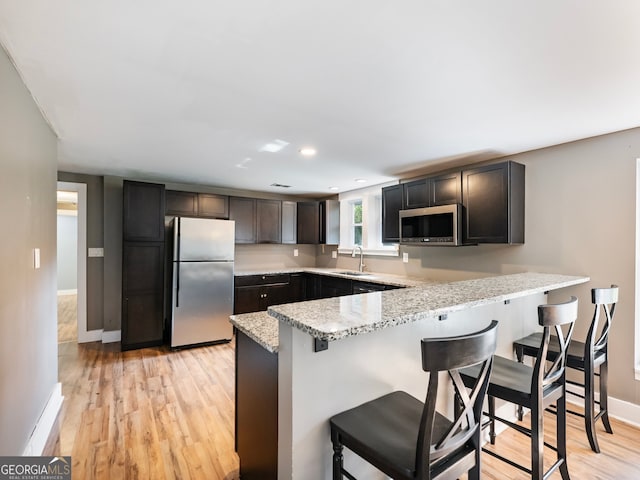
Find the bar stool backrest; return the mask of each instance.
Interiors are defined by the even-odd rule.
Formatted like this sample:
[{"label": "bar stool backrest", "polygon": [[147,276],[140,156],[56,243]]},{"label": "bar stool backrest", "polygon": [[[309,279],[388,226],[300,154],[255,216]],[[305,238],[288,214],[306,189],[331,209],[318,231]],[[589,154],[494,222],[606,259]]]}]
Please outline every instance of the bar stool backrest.
[{"label": "bar stool backrest", "polygon": [[[432,462],[453,452],[471,440],[474,434],[479,435],[483,402],[486,394],[497,338],[497,323],[494,319],[488,327],[478,332],[462,336],[454,337],[422,339],[421,344],[423,369],[430,374],[426,398],[419,431],[416,453],[416,472],[422,472],[422,478],[429,478],[429,467]],[[447,371],[462,408],[456,409],[455,417],[449,429],[438,438],[434,438],[433,428],[438,390],[438,372]],[[464,387],[458,369],[481,363],[481,372],[474,387],[469,391]]]},{"label": "bar stool backrest", "polygon": [[[558,304],[538,306],[538,320],[543,329],[542,341],[536,359],[532,378],[531,393],[540,392],[553,383],[561,381],[565,373],[567,352],[577,317],[578,305],[578,297],[572,296],[569,301]],[[552,328],[554,329],[559,345],[560,351],[553,361],[546,362],[547,355]],[[565,333],[562,328],[563,325],[569,325],[568,331]]]},{"label": "bar stool backrest", "polygon": [[[589,358],[589,354],[595,356],[600,352],[606,353],[608,337],[618,300],[618,285],[611,285],[611,288],[596,288],[592,289],[592,302],[595,306],[593,319],[587,335],[587,340],[585,343],[585,358]],[[604,323],[600,335],[596,340],[597,331],[599,330],[600,311],[604,312]]]}]

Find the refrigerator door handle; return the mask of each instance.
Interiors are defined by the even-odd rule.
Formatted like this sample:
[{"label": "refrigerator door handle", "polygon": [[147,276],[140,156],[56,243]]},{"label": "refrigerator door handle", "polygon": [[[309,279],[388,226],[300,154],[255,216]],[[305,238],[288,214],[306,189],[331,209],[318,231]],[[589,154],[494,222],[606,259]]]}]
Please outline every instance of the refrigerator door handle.
[{"label": "refrigerator door handle", "polygon": [[181,237],[180,232],[180,218],[177,218],[177,224],[176,247],[176,252],[175,256],[176,264],[176,292],[175,307],[178,308],[179,306],[179,301],[180,279],[180,241]]},{"label": "refrigerator door handle", "polygon": [[179,259],[176,263],[176,296],[175,307],[178,308],[179,306],[179,300],[180,280],[180,262]]}]

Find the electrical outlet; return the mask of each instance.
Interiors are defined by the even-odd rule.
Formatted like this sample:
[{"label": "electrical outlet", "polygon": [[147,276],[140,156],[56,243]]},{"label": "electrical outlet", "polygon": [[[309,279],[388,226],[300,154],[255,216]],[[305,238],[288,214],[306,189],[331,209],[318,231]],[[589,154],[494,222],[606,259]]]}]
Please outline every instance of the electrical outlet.
[{"label": "electrical outlet", "polygon": [[408,253],[404,252],[403,251],[403,255],[402,259],[404,263],[408,263],[409,259],[409,257]]},{"label": "electrical outlet", "polygon": [[332,258],[335,259],[337,258],[337,251],[333,250],[335,251],[332,251]]},{"label": "electrical outlet", "polygon": [[297,248],[293,250],[293,255],[294,257],[298,257],[299,255],[299,251]]}]

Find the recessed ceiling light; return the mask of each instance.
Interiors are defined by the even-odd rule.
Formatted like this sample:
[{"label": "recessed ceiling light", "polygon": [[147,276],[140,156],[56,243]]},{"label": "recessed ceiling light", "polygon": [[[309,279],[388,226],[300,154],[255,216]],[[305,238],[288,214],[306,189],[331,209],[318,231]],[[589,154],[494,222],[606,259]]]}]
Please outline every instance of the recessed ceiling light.
[{"label": "recessed ceiling light", "polygon": [[339,187],[333,186],[329,187],[329,190],[333,190],[334,191],[339,189]]},{"label": "recessed ceiling light", "polygon": [[316,154],[317,152],[317,150],[315,148],[311,147],[304,147],[299,150],[299,152],[304,156],[312,156]]},{"label": "recessed ceiling light", "polygon": [[267,152],[274,153],[278,152],[288,145],[290,144],[284,140],[275,139],[272,141],[267,143],[261,147],[259,151],[263,152]]},{"label": "recessed ceiling light", "polygon": [[355,179],[355,182],[358,183],[366,183],[367,181],[367,180],[362,178],[359,178]]}]

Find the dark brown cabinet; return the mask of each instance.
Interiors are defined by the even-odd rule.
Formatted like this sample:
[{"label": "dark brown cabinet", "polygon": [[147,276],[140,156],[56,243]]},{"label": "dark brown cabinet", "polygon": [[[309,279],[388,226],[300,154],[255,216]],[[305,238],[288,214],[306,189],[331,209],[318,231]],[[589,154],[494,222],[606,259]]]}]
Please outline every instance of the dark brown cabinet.
[{"label": "dark brown cabinet", "polygon": [[164,185],[130,181],[124,181],[123,186],[123,236],[125,241],[164,242],[165,191]]},{"label": "dark brown cabinet", "polygon": [[426,178],[423,178],[418,180],[413,181],[402,184],[403,192],[404,193],[403,208],[420,208],[429,206],[430,196],[430,184]]},{"label": "dark brown cabinet", "polygon": [[123,350],[163,344],[164,316],[163,312],[164,292],[164,244],[160,242],[125,242],[123,246],[122,294],[122,324],[121,345]]},{"label": "dark brown cabinet", "polygon": [[297,202],[291,201],[282,201],[282,227],[281,242],[284,244],[297,244]]},{"label": "dark brown cabinet", "polygon": [[229,197],[222,195],[202,193],[167,190],[166,193],[166,209],[165,211],[167,215],[225,219],[229,217]]},{"label": "dark brown cabinet", "polygon": [[430,177],[427,179],[429,184],[429,202],[428,206],[435,206],[453,204],[462,202],[461,185],[461,172],[459,171]]},{"label": "dark brown cabinet", "polygon": [[278,354],[270,352],[239,330],[236,337],[235,407],[235,447],[240,461],[239,472],[242,480],[277,480],[278,418]]},{"label": "dark brown cabinet", "polygon": [[225,219],[229,218],[229,197],[221,195],[202,193],[198,193],[198,217],[210,218]]},{"label": "dark brown cabinet", "polygon": [[164,334],[164,266],[165,262],[164,251],[165,230],[164,226],[165,196],[164,185],[129,181],[123,181],[123,252],[122,275],[122,321],[121,348],[125,350],[163,344]]},{"label": "dark brown cabinet", "polygon": [[352,295],[352,280],[342,278],[327,276],[321,276],[321,298],[328,298],[348,295]]},{"label": "dark brown cabinet", "polygon": [[310,201],[308,202],[298,202],[297,209],[297,244],[319,244],[319,204],[315,201]]},{"label": "dark brown cabinet", "polygon": [[289,303],[296,300],[291,300],[290,285],[290,278],[289,274],[267,274],[263,275],[235,276],[234,301],[234,314],[247,313],[266,310],[269,306],[279,304]]},{"label": "dark brown cabinet", "polygon": [[382,188],[382,243],[399,243],[399,213],[403,208],[403,185],[400,184]]},{"label": "dark brown cabinet", "polygon": [[256,235],[257,243],[281,243],[282,235],[282,202],[278,200],[268,200],[258,199],[256,202]]},{"label": "dark brown cabinet", "polygon": [[469,243],[500,243],[519,244],[524,243],[524,192],[525,166],[511,161],[491,164],[463,170],[462,174],[463,188],[463,204],[466,210],[465,241]]},{"label": "dark brown cabinet", "polygon": [[198,194],[194,192],[172,191],[167,189],[166,194],[166,207],[165,212],[167,215],[186,216],[194,217],[198,215]]},{"label": "dark brown cabinet", "polygon": [[404,196],[403,203],[403,208],[407,209],[427,207],[458,203],[462,203],[461,192],[461,171],[456,171],[448,173],[432,176],[409,182],[402,184]]},{"label": "dark brown cabinet", "polygon": [[230,197],[229,202],[229,219],[235,221],[235,243],[256,243],[256,202],[254,198],[234,197]]}]

